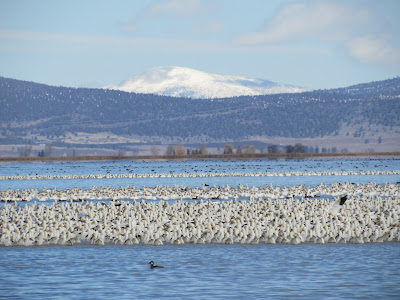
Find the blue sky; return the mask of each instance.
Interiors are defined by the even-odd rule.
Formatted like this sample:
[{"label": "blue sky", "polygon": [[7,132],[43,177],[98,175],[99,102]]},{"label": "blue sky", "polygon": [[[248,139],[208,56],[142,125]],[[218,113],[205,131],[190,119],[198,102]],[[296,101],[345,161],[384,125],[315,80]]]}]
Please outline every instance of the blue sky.
[{"label": "blue sky", "polygon": [[400,76],[400,1],[394,0],[370,1],[320,1],[210,0],[75,1],[40,1],[0,0],[0,76],[61,86],[86,87],[100,87],[121,82],[135,75],[157,66],[179,66],[192,68],[211,73],[248,76],[310,88],[330,88],[390,78]]}]

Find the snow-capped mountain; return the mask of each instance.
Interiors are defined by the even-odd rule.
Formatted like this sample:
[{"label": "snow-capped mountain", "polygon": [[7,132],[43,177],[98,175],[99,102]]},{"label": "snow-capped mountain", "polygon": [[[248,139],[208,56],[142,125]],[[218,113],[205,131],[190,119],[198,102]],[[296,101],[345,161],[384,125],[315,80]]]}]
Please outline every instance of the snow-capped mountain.
[{"label": "snow-capped mountain", "polygon": [[170,67],[157,67],[136,76],[118,85],[104,87],[107,89],[112,89],[138,93],[152,94],[191,98],[221,98],[248,95],[258,95],[284,93],[296,93],[306,91],[306,89],[292,86],[275,83],[267,80],[255,79],[239,76],[232,76],[212,74],[184,67],[168,66]]}]

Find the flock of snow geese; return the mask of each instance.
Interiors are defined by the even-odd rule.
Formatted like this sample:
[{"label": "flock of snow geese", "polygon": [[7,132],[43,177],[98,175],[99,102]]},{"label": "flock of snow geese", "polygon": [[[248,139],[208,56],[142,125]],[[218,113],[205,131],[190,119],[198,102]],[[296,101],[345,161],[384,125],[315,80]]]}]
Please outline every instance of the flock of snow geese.
[{"label": "flock of snow geese", "polygon": [[[89,189],[73,188],[64,190],[48,189],[0,190],[0,199],[3,203],[0,210],[0,246],[71,245],[82,243],[131,245],[135,244],[156,245],[193,243],[243,244],[276,243],[296,244],[305,243],[376,243],[400,241],[400,185],[391,183],[381,185],[373,183],[361,184],[347,182],[309,187],[302,185],[287,187],[267,185],[261,187],[237,186],[204,186],[192,188],[184,186],[122,187],[118,188],[104,187],[93,187]],[[225,173],[141,174],[0,176],[0,180],[59,179],[80,178],[121,178],[168,177],[255,176],[357,175],[370,174],[400,174],[400,171],[336,172]],[[35,203],[19,204],[30,201]]]},{"label": "flock of snow geese", "polygon": [[286,187],[267,185],[259,187],[244,185],[239,185],[238,187],[226,186],[209,186],[204,184],[203,187],[171,186],[144,186],[140,188],[133,186],[115,188],[102,186],[85,189],[75,187],[70,189],[62,190],[58,190],[57,188],[49,189],[45,187],[40,191],[37,189],[31,189],[15,190],[9,189],[0,191],[0,198],[2,202],[12,203],[25,202],[35,200],[40,201],[79,202],[91,200],[164,200],[164,201],[185,199],[186,200],[197,200],[201,199],[206,200],[227,200],[232,199],[236,200],[245,198],[252,199],[257,199],[264,198],[273,199],[318,198],[322,196],[327,196],[332,197],[339,196],[344,194],[361,197],[372,197],[376,196],[387,197],[399,197],[400,193],[400,186],[397,184],[390,184],[380,185],[375,183],[361,184],[347,182],[343,184],[339,183],[335,183],[327,185],[323,184],[313,187],[301,185]]},{"label": "flock of snow geese", "polygon": [[147,178],[192,178],[196,177],[200,178],[211,177],[265,177],[288,176],[336,176],[359,175],[400,175],[400,170],[374,170],[372,171],[291,171],[269,172],[247,172],[243,173],[239,172],[220,172],[198,173],[191,173],[187,172],[183,173],[155,173],[147,174],[149,173],[141,174],[130,173],[116,174],[91,174],[87,175],[67,174],[43,175],[27,175],[5,176],[0,176],[0,180],[32,180],[55,179],[124,179]]}]

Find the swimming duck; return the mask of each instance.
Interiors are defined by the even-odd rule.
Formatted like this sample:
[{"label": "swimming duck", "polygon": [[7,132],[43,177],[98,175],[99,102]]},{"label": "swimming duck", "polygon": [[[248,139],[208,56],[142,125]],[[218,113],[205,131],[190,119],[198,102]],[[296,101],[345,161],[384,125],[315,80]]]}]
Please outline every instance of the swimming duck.
[{"label": "swimming duck", "polygon": [[165,268],[163,266],[155,265],[154,266],[154,261],[151,261],[149,262],[150,266],[151,269],[156,268]]}]

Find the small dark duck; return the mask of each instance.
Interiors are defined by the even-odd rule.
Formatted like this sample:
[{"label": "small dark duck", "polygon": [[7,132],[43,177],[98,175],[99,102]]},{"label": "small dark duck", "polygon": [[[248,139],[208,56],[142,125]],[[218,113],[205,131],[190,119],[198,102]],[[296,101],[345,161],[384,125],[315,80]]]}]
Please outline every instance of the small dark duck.
[{"label": "small dark duck", "polygon": [[165,268],[163,266],[155,265],[154,266],[154,261],[151,261],[149,262],[150,266],[151,269],[156,268]]}]

